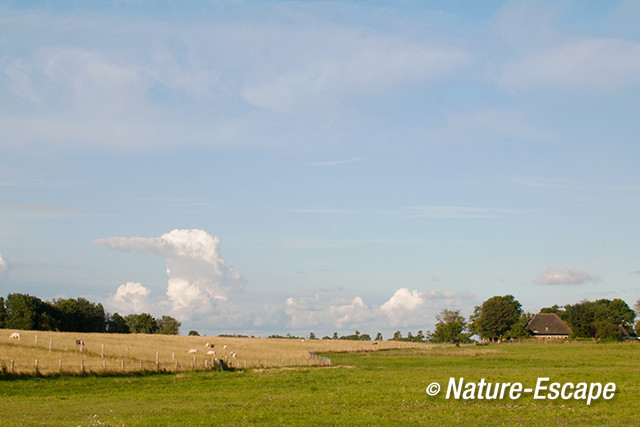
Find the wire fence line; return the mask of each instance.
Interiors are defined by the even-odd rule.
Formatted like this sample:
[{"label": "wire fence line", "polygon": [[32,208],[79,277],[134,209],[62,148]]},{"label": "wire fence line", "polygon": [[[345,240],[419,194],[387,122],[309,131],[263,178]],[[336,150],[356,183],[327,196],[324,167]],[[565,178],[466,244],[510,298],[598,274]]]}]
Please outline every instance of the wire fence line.
[{"label": "wire fence line", "polygon": [[307,359],[286,359],[274,360],[270,359],[258,360],[233,360],[215,359],[193,360],[189,363],[178,361],[167,362],[142,360],[121,360],[105,359],[101,361],[80,359],[80,361],[59,359],[55,364],[50,361],[44,363],[38,359],[32,361],[18,360],[0,360],[0,369],[3,374],[63,374],[116,373],[137,373],[154,371],[175,372],[214,370],[247,369],[263,369],[287,367],[320,367],[332,365],[332,360],[326,357],[317,356]]}]

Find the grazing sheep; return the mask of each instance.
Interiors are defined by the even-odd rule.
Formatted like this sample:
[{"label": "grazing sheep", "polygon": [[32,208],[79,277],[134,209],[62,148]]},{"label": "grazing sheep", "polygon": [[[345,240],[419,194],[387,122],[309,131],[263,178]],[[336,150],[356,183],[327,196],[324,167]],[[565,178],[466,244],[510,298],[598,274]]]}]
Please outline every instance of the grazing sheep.
[{"label": "grazing sheep", "polygon": [[229,348],[228,347],[227,345],[224,345],[223,348],[225,351]]},{"label": "grazing sheep", "polygon": [[211,351],[207,351],[206,355],[209,356],[215,356],[216,352],[215,354],[215,351],[209,350]]},{"label": "grazing sheep", "polygon": [[188,353],[189,354],[193,354],[195,355],[198,351],[199,350],[193,348],[189,350]]},{"label": "grazing sheep", "polygon": [[20,340],[21,338],[21,334],[17,332],[13,332],[15,333],[11,333],[9,339],[15,339]]},{"label": "grazing sheep", "polygon": [[205,348],[214,348],[214,344],[210,343],[206,343],[205,346]]},{"label": "grazing sheep", "polygon": [[302,337],[301,342],[303,342],[304,344],[305,340],[304,337],[303,339]]},{"label": "grazing sheep", "polygon": [[77,339],[76,341],[76,345],[84,345],[84,343],[82,339]]},{"label": "grazing sheep", "polygon": [[237,353],[235,352],[231,352],[230,354],[232,358],[237,359]]}]

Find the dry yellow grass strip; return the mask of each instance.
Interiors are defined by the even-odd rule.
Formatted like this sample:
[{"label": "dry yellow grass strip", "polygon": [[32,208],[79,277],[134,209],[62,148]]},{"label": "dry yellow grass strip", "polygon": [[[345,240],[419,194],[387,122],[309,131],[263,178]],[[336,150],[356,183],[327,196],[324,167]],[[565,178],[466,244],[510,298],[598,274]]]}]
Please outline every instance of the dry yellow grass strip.
[{"label": "dry yellow grass strip", "polygon": [[[191,369],[194,365],[198,368],[210,367],[213,356],[206,356],[207,351],[215,351],[215,357],[230,360],[235,367],[302,366],[320,364],[314,353],[373,351],[403,348],[425,348],[425,344],[417,343],[387,341],[375,342],[359,341],[212,337],[136,334],[73,333],[41,331],[21,331],[0,329],[0,364],[10,369],[12,360],[15,372],[34,372],[36,359],[40,373],[58,372],[61,364],[63,372],[79,372],[83,366],[86,371],[121,371],[123,363],[126,371],[148,369]],[[12,332],[20,332],[21,340],[8,339]],[[198,350],[195,356],[188,351],[192,349]],[[237,353],[237,358],[231,358],[231,352]],[[82,340],[82,345],[76,344],[77,340]],[[212,343],[213,348],[204,346]]]}]

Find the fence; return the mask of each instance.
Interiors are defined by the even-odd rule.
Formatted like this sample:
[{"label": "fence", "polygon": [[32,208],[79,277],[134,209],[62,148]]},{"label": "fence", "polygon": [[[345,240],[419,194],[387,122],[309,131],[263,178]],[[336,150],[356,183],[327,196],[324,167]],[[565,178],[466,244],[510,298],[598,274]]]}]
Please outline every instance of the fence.
[{"label": "fence", "polygon": [[55,364],[50,361],[43,363],[37,358],[32,362],[20,360],[0,360],[0,367],[3,373],[18,374],[28,374],[32,373],[51,374],[57,373],[64,374],[115,373],[129,373],[159,371],[170,372],[176,372],[231,369],[264,369],[286,367],[314,367],[331,366],[333,361],[329,358],[317,356],[308,359],[252,360],[236,360],[212,359],[194,360],[188,363],[178,361],[166,362],[159,361],[102,359],[102,361],[80,359],[80,362],[60,359]]},{"label": "fence", "polygon": [[55,346],[54,338],[39,341],[36,334],[31,344],[26,340],[9,343],[0,343],[0,369],[2,373],[19,374],[38,374],[128,373],[156,371],[179,372],[195,370],[277,368],[281,367],[328,366],[332,364],[331,359],[306,351],[301,358],[268,358],[260,359],[236,358],[236,352],[226,351],[218,353],[221,357],[202,354],[188,354],[182,349],[178,349],[178,358],[175,351],[158,350],[154,351],[147,347],[144,354],[131,353],[128,345],[115,346],[92,342],[88,347],[82,339],[74,340],[75,348],[69,348],[69,342]]}]

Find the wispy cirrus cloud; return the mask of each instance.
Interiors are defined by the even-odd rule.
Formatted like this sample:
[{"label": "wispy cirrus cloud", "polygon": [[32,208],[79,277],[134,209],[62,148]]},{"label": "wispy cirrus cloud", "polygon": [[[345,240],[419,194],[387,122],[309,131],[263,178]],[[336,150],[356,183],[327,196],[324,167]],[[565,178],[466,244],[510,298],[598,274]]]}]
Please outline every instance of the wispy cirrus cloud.
[{"label": "wispy cirrus cloud", "polygon": [[311,166],[316,166],[323,167],[340,165],[359,162],[364,161],[364,157],[356,157],[352,158],[343,160],[323,161],[310,163]]},{"label": "wispy cirrus cloud", "polygon": [[461,206],[415,206],[403,208],[403,212],[405,216],[419,218],[447,218],[474,219],[497,218],[501,217],[521,215],[528,213],[528,211],[516,209],[475,207]]}]

